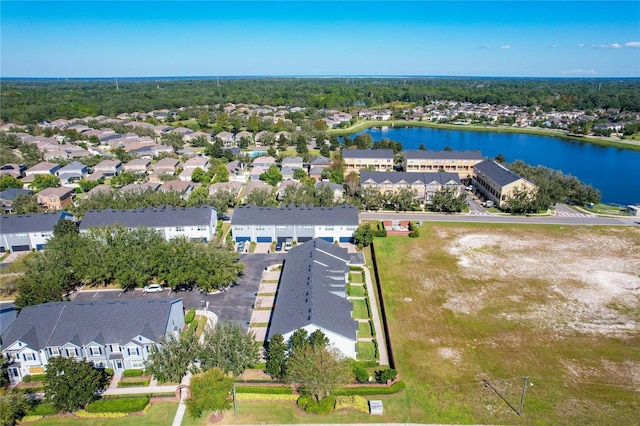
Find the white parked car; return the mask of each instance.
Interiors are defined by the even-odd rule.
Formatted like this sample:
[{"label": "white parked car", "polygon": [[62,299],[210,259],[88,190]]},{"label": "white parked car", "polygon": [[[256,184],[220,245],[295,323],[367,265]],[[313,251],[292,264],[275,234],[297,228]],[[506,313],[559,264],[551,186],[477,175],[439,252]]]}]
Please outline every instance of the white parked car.
[{"label": "white parked car", "polygon": [[151,293],[162,292],[163,290],[163,286],[158,284],[150,284],[152,285],[145,286],[143,289],[143,293]]},{"label": "white parked car", "polygon": [[284,249],[285,251],[289,251],[293,246],[291,241],[287,240],[289,241],[286,241],[284,245]]}]

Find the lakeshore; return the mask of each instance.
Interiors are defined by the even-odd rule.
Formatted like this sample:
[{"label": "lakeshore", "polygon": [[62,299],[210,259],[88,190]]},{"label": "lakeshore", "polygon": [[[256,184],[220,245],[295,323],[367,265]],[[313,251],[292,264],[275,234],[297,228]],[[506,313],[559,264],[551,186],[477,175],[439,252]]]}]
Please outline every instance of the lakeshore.
[{"label": "lakeshore", "polygon": [[350,127],[339,129],[329,129],[326,133],[341,136],[353,134],[370,128],[387,126],[392,128],[411,127],[423,127],[436,129],[483,132],[508,133],[516,133],[527,134],[564,139],[593,144],[603,146],[640,151],[640,141],[636,140],[625,140],[608,137],[609,138],[588,137],[569,134],[565,131],[557,129],[543,129],[535,127],[525,127],[497,126],[493,127],[469,124],[443,124],[424,121],[402,120],[389,120],[385,121],[371,120],[363,120]]}]

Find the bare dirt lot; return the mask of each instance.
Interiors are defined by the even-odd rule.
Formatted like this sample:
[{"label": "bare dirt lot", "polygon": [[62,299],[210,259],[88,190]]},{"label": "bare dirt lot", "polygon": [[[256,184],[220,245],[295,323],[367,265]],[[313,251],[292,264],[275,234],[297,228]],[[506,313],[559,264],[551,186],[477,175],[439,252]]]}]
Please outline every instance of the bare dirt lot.
[{"label": "bare dirt lot", "polygon": [[[418,239],[387,238],[375,240],[392,340],[398,368],[407,384],[407,394],[388,401],[389,409],[405,413],[396,420],[420,422],[551,424],[635,424],[640,416],[640,230],[635,228],[429,224],[422,227]],[[524,415],[520,418],[491,390],[480,385],[482,379],[489,379],[514,406],[518,406],[525,375],[534,383],[527,386]]]}]

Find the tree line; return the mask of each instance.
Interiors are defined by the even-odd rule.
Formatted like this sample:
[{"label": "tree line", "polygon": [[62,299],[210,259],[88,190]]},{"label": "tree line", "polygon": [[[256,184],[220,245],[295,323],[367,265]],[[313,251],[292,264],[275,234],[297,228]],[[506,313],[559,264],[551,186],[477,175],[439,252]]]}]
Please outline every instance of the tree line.
[{"label": "tree line", "polygon": [[619,108],[626,111],[640,111],[640,81],[632,79],[588,79],[446,78],[408,78],[402,79],[380,78],[321,79],[311,78],[300,79],[286,78],[229,78],[220,80],[220,86],[212,79],[149,80],[141,79],[120,80],[117,91],[115,81],[103,80],[36,81],[4,79],[0,88],[3,107],[0,111],[0,119],[4,122],[26,124],[61,118],[80,118],[99,115],[114,116],[124,112],[147,111],[232,103],[283,106],[296,106],[317,109],[333,108],[346,109],[374,107],[395,102],[407,102],[424,105],[434,100],[511,105],[528,107],[536,105],[546,110],[554,109],[566,111],[576,109]]}]

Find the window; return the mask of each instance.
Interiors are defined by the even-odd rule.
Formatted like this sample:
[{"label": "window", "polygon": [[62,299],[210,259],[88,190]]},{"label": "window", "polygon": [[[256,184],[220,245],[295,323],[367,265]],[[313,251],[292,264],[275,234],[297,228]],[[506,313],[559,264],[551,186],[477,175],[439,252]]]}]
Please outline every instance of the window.
[{"label": "window", "polygon": [[257,231],[261,231],[267,229],[263,226],[258,226],[254,229]]},{"label": "window", "polygon": [[177,226],[176,228],[176,232],[184,232],[184,230],[185,230],[183,226]]},{"label": "window", "polygon": [[9,368],[10,375],[13,377],[19,377],[19,370],[16,368],[11,368],[10,370]]},{"label": "window", "polygon": [[77,355],[77,349],[75,348],[68,348],[66,349],[67,357],[76,357]]},{"label": "window", "polygon": [[24,361],[35,361],[36,358],[34,353],[24,353],[23,356]]},{"label": "window", "polygon": [[131,362],[131,367],[134,369],[143,369],[144,367],[144,362],[142,361],[137,360]]},{"label": "window", "polygon": [[60,354],[59,348],[57,347],[53,347],[49,348],[49,351],[52,356],[59,356]]},{"label": "window", "polygon": [[308,230],[312,230],[315,228],[312,226],[303,226],[303,230],[310,231]]},{"label": "window", "polygon": [[91,356],[98,356],[102,354],[101,348],[99,347],[93,346],[89,348],[89,352]]},{"label": "window", "polygon": [[281,230],[286,230],[286,226],[276,226],[276,228],[275,226],[276,230],[283,231]]},{"label": "window", "polygon": [[334,228],[332,225],[331,227],[327,226],[326,225],[325,230],[329,231],[333,231],[334,229]]},{"label": "window", "polygon": [[138,356],[139,354],[139,350],[136,346],[136,348],[128,348],[127,351],[128,355],[133,356]]},{"label": "window", "polygon": [[197,229],[197,231],[206,231],[207,229],[207,227],[205,226],[198,226]]},{"label": "window", "polygon": [[110,351],[113,352],[120,352],[120,348],[119,345],[115,344],[111,344],[113,345],[110,345]]}]

